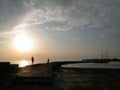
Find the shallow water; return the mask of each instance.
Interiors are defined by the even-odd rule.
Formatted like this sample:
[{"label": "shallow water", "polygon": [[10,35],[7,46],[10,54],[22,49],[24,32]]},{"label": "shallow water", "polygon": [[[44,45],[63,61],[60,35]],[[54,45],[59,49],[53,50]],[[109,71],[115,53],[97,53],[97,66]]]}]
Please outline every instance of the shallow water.
[{"label": "shallow water", "polygon": [[61,67],[68,67],[81,68],[120,68],[120,62],[110,62],[108,63],[84,63],[70,64],[64,65]]}]

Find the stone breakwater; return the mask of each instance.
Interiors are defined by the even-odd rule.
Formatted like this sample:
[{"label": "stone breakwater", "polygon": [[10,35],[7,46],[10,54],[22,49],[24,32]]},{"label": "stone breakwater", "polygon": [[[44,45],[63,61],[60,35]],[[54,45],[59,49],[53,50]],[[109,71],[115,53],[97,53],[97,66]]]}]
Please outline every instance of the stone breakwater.
[{"label": "stone breakwater", "polygon": [[[120,85],[119,87],[120,79],[120,69],[115,69],[91,68],[66,68],[60,67],[61,63],[57,62],[53,62],[55,63],[43,64],[38,64],[32,65],[21,68],[19,68],[18,72],[5,73],[2,77],[0,82],[2,85],[0,88],[0,90],[75,90],[73,89],[80,90],[120,90]],[[5,70],[4,72],[6,72]]]}]

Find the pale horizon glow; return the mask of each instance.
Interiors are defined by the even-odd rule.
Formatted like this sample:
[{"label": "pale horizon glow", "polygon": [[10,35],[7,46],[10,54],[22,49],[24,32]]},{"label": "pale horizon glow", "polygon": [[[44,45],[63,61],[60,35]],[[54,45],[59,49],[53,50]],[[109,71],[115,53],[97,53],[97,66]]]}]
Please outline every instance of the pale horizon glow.
[{"label": "pale horizon glow", "polygon": [[30,51],[33,47],[33,43],[31,38],[28,36],[24,34],[19,34],[21,35],[17,35],[14,39],[13,42],[16,49],[22,52]]}]

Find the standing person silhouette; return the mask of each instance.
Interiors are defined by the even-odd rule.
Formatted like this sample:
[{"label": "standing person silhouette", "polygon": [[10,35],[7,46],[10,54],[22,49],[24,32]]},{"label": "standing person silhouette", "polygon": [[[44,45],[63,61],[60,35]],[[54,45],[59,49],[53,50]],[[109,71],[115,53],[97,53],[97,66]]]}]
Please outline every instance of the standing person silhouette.
[{"label": "standing person silhouette", "polygon": [[33,55],[31,59],[32,63],[33,65],[34,63],[34,59]]},{"label": "standing person silhouette", "polygon": [[48,57],[47,62],[48,64],[50,60],[50,59]]}]

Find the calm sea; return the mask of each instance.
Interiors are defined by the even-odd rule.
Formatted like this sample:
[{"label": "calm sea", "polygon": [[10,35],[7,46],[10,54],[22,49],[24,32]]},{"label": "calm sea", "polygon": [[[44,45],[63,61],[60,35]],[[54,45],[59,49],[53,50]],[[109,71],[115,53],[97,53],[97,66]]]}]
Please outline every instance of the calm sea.
[{"label": "calm sea", "polygon": [[64,65],[61,67],[67,67],[80,68],[119,68],[120,70],[120,62],[111,62],[107,63],[85,63],[71,64]]},{"label": "calm sea", "polygon": [[[62,65],[62,67],[67,67],[80,68],[120,68],[120,60],[119,62],[115,62],[103,63],[82,63],[72,64]],[[23,60],[17,60],[12,62],[14,64],[21,64],[19,63]],[[42,60],[37,60],[36,59],[35,64],[40,63],[45,63],[46,61],[43,62]],[[26,60],[28,61],[28,65],[32,64],[31,63],[31,60]],[[60,59],[59,61],[61,61]],[[62,61],[64,61],[63,59]]]}]

